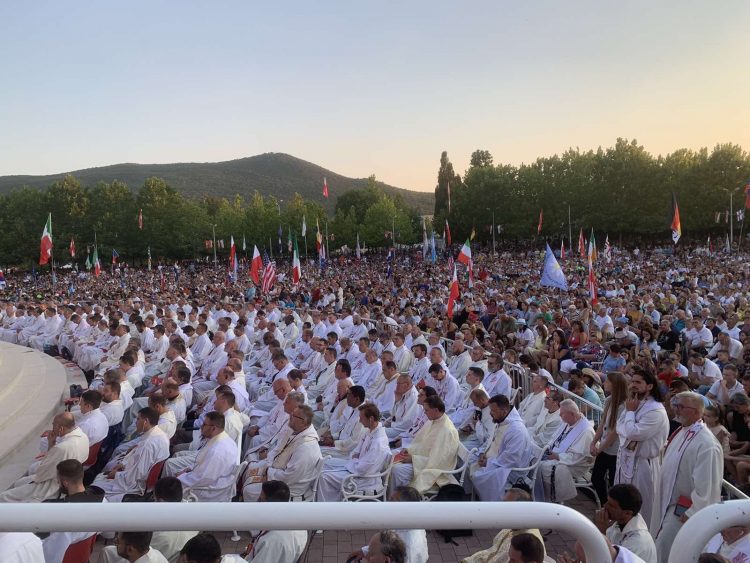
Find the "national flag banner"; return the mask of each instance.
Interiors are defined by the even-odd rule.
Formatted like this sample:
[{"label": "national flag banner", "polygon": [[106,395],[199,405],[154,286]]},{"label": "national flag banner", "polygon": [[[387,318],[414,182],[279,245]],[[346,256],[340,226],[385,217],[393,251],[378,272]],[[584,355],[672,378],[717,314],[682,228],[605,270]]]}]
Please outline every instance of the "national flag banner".
[{"label": "national flag banner", "polygon": [[301,264],[299,259],[299,255],[297,243],[295,239],[294,244],[293,252],[292,269],[292,274],[293,282],[296,286],[300,283],[301,277]]},{"label": "national flag banner", "polygon": [[586,249],[585,240],[583,235],[582,228],[580,229],[579,235],[578,246],[579,254],[581,258],[585,258],[586,256]]},{"label": "national flag banner", "polygon": [[119,254],[113,247],[112,252],[112,264],[118,264]]},{"label": "national flag banner", "polygon": [[725,224],[728,224],[729,222],[729,210],[725,210]]},{"label": "national flag banner", "polygon": [[256,285],[260,285],[260,273],[263,266],[263,262],[259,251],[256,244],[254,246],[253,255],[250,268],[250,276],[252,280]]},{"label": "national flag banner", "polygon": [[90,270],[92,266],[91,257],[88,253],[87,256],[85,263],[85,268],[88,270]]},{"label": "national flag banner", "polygon": [[245,252],[247,248],[246,243],[246,239],[244,234],[243,233],[242,246],[242,251]]},{"label": "national flag banner", "polygon": [[608,235],[606,235],[605,240],[605,245],[604,254],[606,262],[609,263],[611,262],[611,246],[608,239]]},{"label": "national flag banner", "polygon": [[565,260],[565,254],[564,239],[562,242],[561,240],[560,257],[561,261],[564,260]]},{"label": "national flag banner", "polygon": [[230,238],[230,248],[229,263],[229,267],[230,271],[236,271],[237,266],[236,251],[235,243],[232,235]]},{"label": "national flag banner", "polygon": [[306,237],[306,218],[304,214],[301,228],[301,235],[302,237]]},{"label": "national flag banner", "polygon": [[151,271],[152,269],[152,263],[151,250],[149,245],[147,249],[148,265],[148,270]]},{"label": "national flag banner", "polygon": [[47,221],[45,224],[41,238],[40,247],[40,253],[39,264],[43,265],[48,263],[52,256],[53,241],[52,236],[51,213],[49,213]]},{"label": "national flag banner", "polygon": [[451,238],[451,233],[448,221],[446,218],[445,223],[445,241],[448,246],[452,245]]},{"label": "national flag banner", "polygon": [[423,260],[426,260],[428,249],[428,239],[426,229],[426,222],[424,217],[422,217],[423,243],[422,254]]},{"label": "national flag banner", "polygon": [[593,228],[592,229],[590,238],[588,242],[588,256],[590,261],[595,262],[598,260],[598,251],[597,251],[595,238]]},{"label": "national flag banner", "polygon": [[142,209],[139,209],[138,222],[139,229],[142,230],[143,228],[143,218]]},{"label": "national flag banner", "polygon": [[590,297],[590,301],[592,305],[596,305],[598,303],[597,290],[597,285],[596,278],[594,270],[593,262],[589,259],[588,266],[588,278],[587,283],[589,291]]},{"label": "national flag banner", "polygon": [[281,224],[280,223],[277,231],[278,239],[279,251],[281,254],[282,248],[282,240],[283,232]]},{"label": "national flag banner", "polygon": [[744,209],[741,209],[736,212],[736,217],[738,222],[742,222],[744,221],[745,213]]},{"label": "national flag banner", "polygon": [[472,255],[470,242],[468,238],[462,247],[457,260],[468,267],[472,262]]},{"label": "national flag banner", "polygon": [[474,240],[476,235],[476,231],[474,226],[472,226],[472,230],[470,236],[470,240]]},{"label": "national flag banner", "polygon": [[434,265],[437,261],[436,246],[434,229],[431,233],[431,261]]},{"label": "national flag banner", "polygon": [[99,247],[95,246],[93,256],[93,263],[94,273],[95,277],[99,277],[101,273],[101,264],[98,255],[98,248]]},{"label": "national flag banner", "polygon": [[291,229],[289,229],[288,234],[288,239],[287,244],[288,250],[291,254],[293,249],[293,245]]},{"label": "national flag banner", "polygon": [[541,276],[540,285],[547,287],[552,287],[567,291],[568,287],[566,278],[548,243],[546,246],[545,256]]},{"label": "national flag banner", "polygon": [[716,212],[715,215],[715,223],[720,223],[721,217],[721,212]]},{"label": "national flag banner", "polygon": [[321,253],[322,243],[322,236],[319,225],[319,221],[316,217],[316,250],[319,254]]},{"label": "national flag banner", "polygon": [[730,253],[731,253],[731,247],[730,243],[729,234],[727,233],[726,237],[725,248],[725,252]]},{"label": "national flag banner", "polygon": [[450,184],[448,181],[446,185],[447,186],[447,190],[448,210],[449,215],[451,211],[451,197]]},{"label": "national flag banner", "polygon": [[219,239],[217,242],[217,248],[222,249],[224,249],[225,245],[224,246],[224,241],[223,239]]},{"label": "national flag banner", "polygon": [[538,236],[541,235],[543,223],[543,209],[540,209],[538,224],[537,233]]},{"label": "national flag banner", "polygon": [[681,236],[681,227],[679,210],[676,197],[673,193],[673,219],[671,224],[672,238],[674,244],[677,244]]},{"label": "national flag banner", "polygon": [[0,272],[0,289],[5,289],[6,287],[6,282],[3,271],[1,269]]},{"label": "national flag banner", "polygon": [[328,188],[327,181],[326,177],[324,177],[323,184],[323,197],[327,199],[329,196],[329,192]]},{"label": "national flag banner", "polygon": [[71,238],[71,241],[69,247],[69,251],[72,258],[75,258],[76,249],[75,246],[74,238]]},{"label": "national flag banner", "polygon": [[268,293],[272,288],[276,278],[275,261],[270,261],[266,266],[263,273],[262,283],[262,287],[261,289],[263,293]]},{"label": "national flag banner", "polygon": [[449,295],[447,307],[447,315],[449,319],[453,319],[454,306],[459,297],[459,287],[456,267],[454,263],[452,280],[449,287]]},{"label": "national flag banner", "polygon": [[360,240],[359,233],[357,233],[356,240],[356,247],[355,251],[356,253],[356,257],[358,260],[361,259],[361,255]]}]

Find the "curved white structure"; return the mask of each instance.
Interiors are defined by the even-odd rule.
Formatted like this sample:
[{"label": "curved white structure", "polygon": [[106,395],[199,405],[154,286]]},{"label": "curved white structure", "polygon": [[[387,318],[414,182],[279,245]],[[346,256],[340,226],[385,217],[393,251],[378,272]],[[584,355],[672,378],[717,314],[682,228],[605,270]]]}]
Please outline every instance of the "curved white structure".
[{"label": "curved white structure", "polygon": [[235,529],[329,529],[372,530],[396,528],[445,529],[472,528],[555,528],[576,537],[584,547],[588,561],[610,561],[610,555],[604,538],[591,521],[575,510],[561,505],[536,502],[489,503],[479,502],[357,503],[182,503],[177,511],[173,503],[0,504],[0,531],[95,531],[186,530],[223,531]]}]

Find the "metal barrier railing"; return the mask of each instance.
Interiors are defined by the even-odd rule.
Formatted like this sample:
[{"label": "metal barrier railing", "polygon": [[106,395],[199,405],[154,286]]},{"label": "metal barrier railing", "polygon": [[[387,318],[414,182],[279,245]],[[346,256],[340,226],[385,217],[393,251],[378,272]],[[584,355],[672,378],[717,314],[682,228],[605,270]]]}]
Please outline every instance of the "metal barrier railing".
[{"label": "metal barrier railing", "polygon": [[0,532],[94,531],[98,532],[187,530],[224,531],[236,529],[295,530],[315,529],[332,530],[433,529],[485,529],[552,528],[567,533],[582,543],[588,561],[610,561],[609,551],[603,536],[591,521],[575,510],[562,505],[538,502],[509,502],[333,503],[299,503],[184,503],[176,511],[171,503],[108,503],[66,504],[44,503],[0,504]]}]

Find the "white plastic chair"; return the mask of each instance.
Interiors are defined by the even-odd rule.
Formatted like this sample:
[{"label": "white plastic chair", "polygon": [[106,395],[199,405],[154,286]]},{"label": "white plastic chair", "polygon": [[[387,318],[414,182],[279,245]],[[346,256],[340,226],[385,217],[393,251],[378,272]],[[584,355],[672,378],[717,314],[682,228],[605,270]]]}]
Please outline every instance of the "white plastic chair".
[{"label": "white plastic chair", "polygon": [[332,457],[328,455],[322,457],[317,463],[315,473],[315,479],[311,482],[307,491],[301,495],[293,496],[290,500],[294,502],[315,502],[320,479],[326,460]]},{"label": "white plastic chair", "polygon": [[[342,481],[341,488],[342,495],[345,502],[353,502],[368,501],[385,502],[387,499],[387,494],[389,482],[393,465],[394,456],[391,454],[386,459],[383,465],[384,469],[380,472],[375,474],[361,476],[353,475],[349,475]],[[357,481],[364,479],[374,479],[379,477],[382,481],[382,488],[369,494],[358,489]]]},{"label": "white plastic chair", "polygon": [[[463,444],[459,443],[457,454],[457,467],[453,470],[449,470],[441,471],[440,476],[453,476],[456,480],[458,485],[463,487],[464,482],[467,469],[468,469],[471,453]],[[434,486],[423,494],[423,500],[429,501],[433,500],[438,493],[440,487]]]}]

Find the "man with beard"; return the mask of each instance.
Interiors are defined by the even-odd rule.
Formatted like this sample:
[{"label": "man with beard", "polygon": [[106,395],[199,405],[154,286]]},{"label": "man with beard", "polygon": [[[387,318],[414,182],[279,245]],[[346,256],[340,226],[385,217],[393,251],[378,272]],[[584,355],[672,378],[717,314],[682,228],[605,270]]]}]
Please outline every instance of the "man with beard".
[{"label": "man with beard", "polygon": [[496,426],[495,434],[487,451],[481,455],[473,469],[472,481],[481,501],[497,501],[501,500],[509,483],[512,485],[516,478],[523,475],[514,475],[511,469],[515,467],[527,467],[530,463],[532,458],[539,455],[541,449],[536,446],[531,438],[527,429],[517,410],[511,405],[507,397],[503,395],[496,395],[489,399],[491,417]]},{"label": "man with beard", "polygon": [[[660,464],[659,458],[661,450],[668,437],[669,429],[669,420],[662,402],[662,397],[654,374],[638,368],[631,378],[631,395],[625,402],[625,410],[616,424],[620,443],[617,460],[615,484],[633,484],[641,493],[644,499],[652,499],[654,494],[654,486],[658,476]],[[649,503],[645,503],[641,510],[644,519],[649,522],[651,515],[651,507]]]}]

